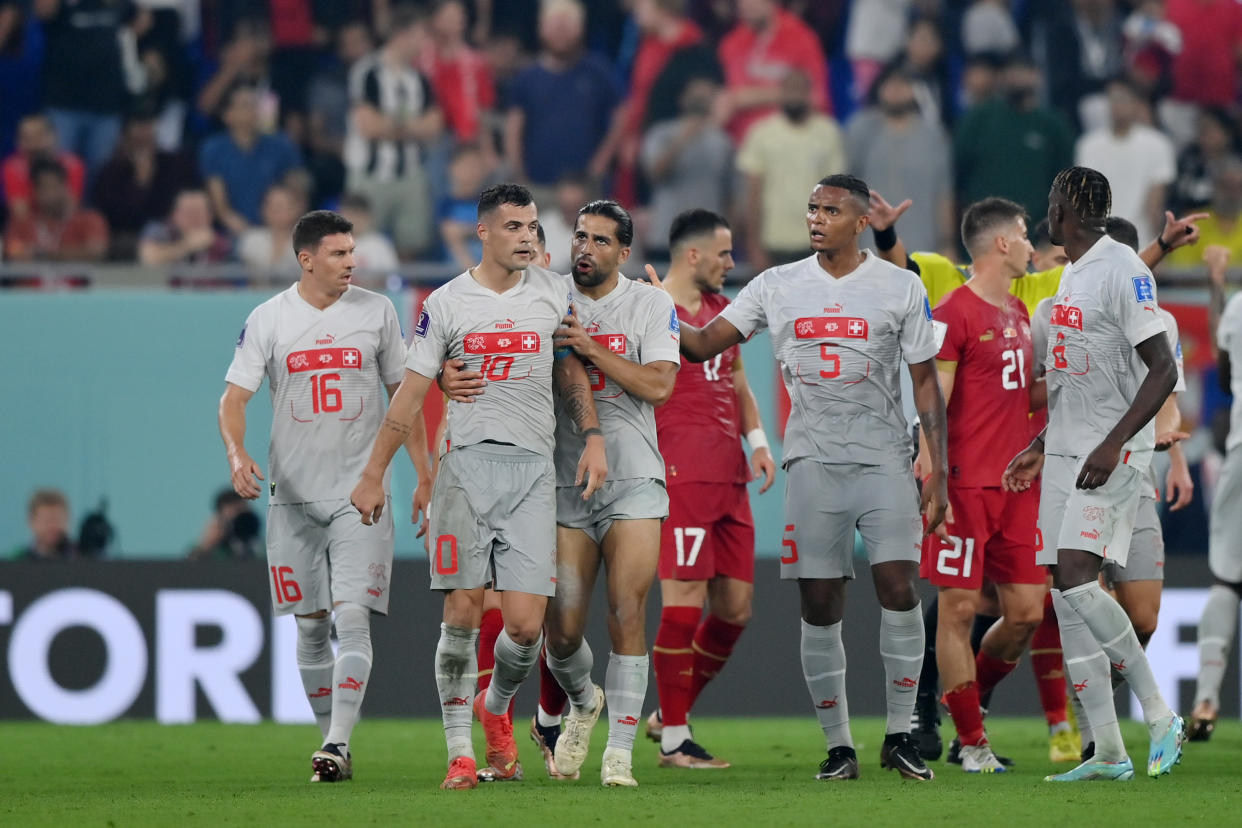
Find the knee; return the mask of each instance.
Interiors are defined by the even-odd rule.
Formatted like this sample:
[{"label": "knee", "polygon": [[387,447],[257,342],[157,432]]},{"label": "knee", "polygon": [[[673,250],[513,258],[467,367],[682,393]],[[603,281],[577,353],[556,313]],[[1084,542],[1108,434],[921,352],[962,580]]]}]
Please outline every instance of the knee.
[{"label": "knee", "polygon": [[645,595],[631,593],[627,593],[616,597],[610,603],[610,613],[611,619],[618,629],[628,632],[645,629],[645,618],[646,602]]},{"label": "knee", "polygon": [[712,614],[723,621],[734,626],[743,627],[747,626],[752,616],[752,610],[750,602],[738,605],[720,608],[719,610],[713,610]]},{"label": "knee", "polygon": [[1143,609],[1130,613],[1130,621],[1141,644],[1145,647],[1156,630],[1158,622],[1158,616],[1156,612],[1148,609]]},{"label": "knee", "polygon": [[548,630],[545,639],[545,646],[550,656],[557,659],[567,658],[578,650],[582,646],[583,636],[579,633],[574,633],[562,630],[554,631]]},{"label": "knee", "polygon": [[540,625],[520,624],[506,624],[505,631],[510,640],[519,646],[526,647],[533,646],[539,642],[542,631]]},{"label": "knee", "polygon": [[895,579],[883,583],[877,582],[877,595],[880,605],[885,609],[892,611],[910,611],[919,605],[920,599],[918,592],[912,579]]},{"label": "knee", "polygon": [[1004,617],[1006,622],[1025,637],[1032,636],[1043,620],[1044,614],[1042,599],[1040,602],[1005,608]]}]

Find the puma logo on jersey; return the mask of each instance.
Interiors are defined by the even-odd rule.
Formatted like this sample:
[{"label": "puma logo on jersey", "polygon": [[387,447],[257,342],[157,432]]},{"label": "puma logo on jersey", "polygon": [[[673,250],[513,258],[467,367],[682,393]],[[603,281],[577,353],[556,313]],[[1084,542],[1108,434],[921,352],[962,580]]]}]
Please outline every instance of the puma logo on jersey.
[{"label": "puma logo on jersey", "polygon": [[516,323],[511,319],[507,319],[503,322],[499,322],[495,324],[495,328],[503,330],[508,330],[514,328]]},{"label": "puma logo on jersey", "polygon": [[329,345],[333,344],[335,340],[334,335],[328,334],[322,338],[314,340],[316,345]]}]

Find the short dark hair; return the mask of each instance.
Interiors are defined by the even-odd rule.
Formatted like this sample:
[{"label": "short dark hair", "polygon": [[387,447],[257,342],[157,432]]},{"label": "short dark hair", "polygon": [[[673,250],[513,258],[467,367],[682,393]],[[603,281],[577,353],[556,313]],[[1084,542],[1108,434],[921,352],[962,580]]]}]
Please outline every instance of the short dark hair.
[{"label": "short dark hair", "polygon": [[730,225],[724,216],[710,210],[702,208],[695,208],[681,212],[675,216],[670,227],[668,244],[670,251],[675,249],[687,240],[714,232],[719,228],[729,229]]},{"label": "short dark hair", "polygon": [[1025,219],[1026,213],[1022,205],[1007,199],[998,197],[988,197],[974,203],[968,207],[963,216],[960,229],[962,242],[965,248],[973,253],[983,240],[984,235],[1020,218]]},{"label": "short dark hair", "polygon": [[297,222],[293,230],[292,239],[295,255],[305,250],[315,251],[326,236],[341,233],[352,233],[353,224],[338,213],[326,210],[316,210],[304,214]]},{"label": "short dark hair", "polygon": [[38,158],[31,163],[29,170],[29,177],[32,183],[37,179],[45,175],[51,175],[56,177],[63,182],[68,180],[67,173],[65,167],[57,159],[43,158]]},{"label": "short dark hair", "polygon": [[1105,223],[1105,230],[1107,235],[1114,240],[1126,245],[1137,252],[1140,245],[1137,227],[1131,222],[1124,218],[1117,216],[1109,216]]},{"label": "short dark hair", "polygon": [[1036,249],[1052,246],[1048,219],[1045,217],[1039,220],[1031,231],[1029,237],[1032,244]]},{"label": "short dark hair", "polygon": [[546,249],[547,240],[543,224],[540,222],[537,227],[537,238],[539,245],[544,247]]},{"label": "short dark hair", "polygon": [[864,214],[869,211],[870,201],[870,189],[864,180],[855,176],[847,174],[831,174],[819,180],[817,186],[843,189],[848,191],[862,202]]},{"label": "short dark hair", "polygon": [[1053,190],[1061,194],[1079,219],[1085,222],[1103,223],[1111,212],[1111,190],[1107,178],[1099,171],[1087,167],[1076,166],[1063,169],[1053,180]]},{"label": "short dark hair", "polygon": [[522,185],[510,182],[506,182],[490,186],[481,192],[477,206],[477,217],[481,219],[502,205],[507,204],[522,208],[535,202],[529,189]]},{"label": "short dark hair", "polygon": [[617,201],[606,199],[598,199],[590,202],[581,208],[578,214],[579,218],[585,215],[598,215],[612,220],[617,224],[616,237],[622,246],[631,246],[633,239],[633,221],[629,213]]}]

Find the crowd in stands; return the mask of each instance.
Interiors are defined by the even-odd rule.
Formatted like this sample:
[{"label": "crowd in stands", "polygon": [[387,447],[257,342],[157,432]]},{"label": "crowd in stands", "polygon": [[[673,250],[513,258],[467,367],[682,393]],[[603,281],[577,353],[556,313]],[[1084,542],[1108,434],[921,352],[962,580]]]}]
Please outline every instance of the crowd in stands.
[{"label": "crowd in stands", "polygon": [[1242,150],[1238,74],[1242,53],[1242,4],[1231,0],[590,0],[0,0],[0,169],[5,261],[114,261],[161,265],[238,262],[255,271],[296,272],[289,240],[293,220],[309,207],[340,208],[359,224],[359,264],[378,273],[417,259],[465,267],[478,257],[472,206],[481,187],[498,180],[526,181],[536,192],[555,265],[567,254],[572,216],[586,199],[607,194],[632,209],[647,257],[662,255],[670,217],[692,205],[723,212],[735,221],[740,258],[754,270],[804,255],[803,206],[808,183],[834,172],[856,173],[889,198],[914,200],[900,231],[909,248],[956,253],[958,211],[983,196],[1009,196],[1040,216],[1054,172],[1075,162],[1102,170],[1113,185],[1114,211],[1152,238],[1166,211],[1207,210],[1202,244],[1174,253],[1174,264],[1197,265],[1207,244],[1224,244],[1242,261]]}]

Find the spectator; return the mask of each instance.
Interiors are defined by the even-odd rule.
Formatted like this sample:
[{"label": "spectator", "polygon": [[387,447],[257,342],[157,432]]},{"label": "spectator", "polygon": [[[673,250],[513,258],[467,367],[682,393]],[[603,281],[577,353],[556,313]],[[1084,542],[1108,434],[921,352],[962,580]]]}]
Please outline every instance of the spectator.
[{"label": "spectator", "polygon": [[462,144],[454,151],[449,170],[450,178],[450,190],[437,209],[439,231],[447,260],[451,262],[464,271],[479,263],[482,253],[482,246],[476,231],[478,221],[477,212],[478,197],[487,176],[487,170],[481,149],[475,144]]},{"label": "spectator", "polygon": [[1170,89],[1172,82],[1172,66],[1183,46],[1181,30],[1165,17],[1165,0],[1145,0],[1138,4],[1123,24],[1125,72],[1143,89],[1149,99],[1164,95]]},{"label": "spectator", "polygon": [[[135,21],[135,7],[129,0],[35,0],[33,7],[36,16],[42,21],[46,43],[44,61],[44,101],[49,116],[64,146],[84,159],[89,169],[94,170],[105,161],[112,152],[120,133],[121,117],[131,91],[123,62],[122,30]],[[127,34],[132,46],[132,28]]]},{"label": "spectator", "polygon": [[354,64],[350,76],[351,111],[345,150],[348,193],[366,195],[373,209],[377,228],[391,236],[402,255],[408,257],[428,247],[432,239],[431,202],[423,156],[425,148],[437,140],[443,131],[443,115],[425,78],[412,68],[424,37],[422,16],[406,6],[394,10],[392,30],[382,48]]},{"label": "spectator", "polygon": [[1000,94],[1003,63],[990,56],[977,56],[967,61],[963,69],[957,111],[961,113]]},{"label": "spectator", "polygon": [[227,236],[217,231],[214,227],[210,201],[205,191],[198,189],[189,189],[178,192],[166,221],[153,221],[145,227],[138,245],[139,262],[148,266],[163,266],[177,264],[214,264],[226,261],[231,254],[231,244]]},{"label": "spectator", "polygon": [[914,203],[901,219],[901,236],[908,250],[939,251],[949,255],[956,251],[951,165],[951,145],[942,126],[921,116],[914,85],[904,72],[891,70],[878,80],[873,91],[873,105],[854,117],[846,127],[846,145],[850,171],[881,193],[900,194],[899,198],[910,198]]},{"label": "spectator", "polygon": [[1151,240],[1162,226],[1168,188],[1176,176],[1175,152],[1171,139],[1145,122],[1151,118],[1141,94],[1131,82],[1116,78],[1107,88],[1111,125],[1087,133],[1078,140],[1074,163],[1101,171],[1109,181],[1112,195],[1112,214],[1134,223],[1140,239]]},{"label": "spectator", "polygon": [[944,52],[944,44],[940,29],[934,21],[928,18],[920,18],[912,23],[904,50],[893,65],[906,74],[913,86],[922,117],[934,123],[950,124],[956,114],[956,103],[953,90],[949,83]]},{"label": "spectator", "polygon": [[542,47],[536,62],[515,76],[510,91],[511,98],[505,125],[505,156],[511,175],[548,191],[564,174],[584,172],[596,179],[604,174],[610,164],[616,143],[614,122],[618,123],[620,94],[609,67],[603,60],[584,51],[583,37],[585,12],[579,0],[549,0],[540,7],[539,34]]},{"label": "spectator", "polygon": [[200,169],[217,218],[233,233],[239,234],[252,224],[259,223],[261,204],[266,191],[300,163],[298,151],[284,134],[261,134],[259,127],[259,104],[257,91],[247,86],[235,86],[225,98],[223,117],[226,129],[206,139],[200,150]]},{"label": "spectator", "polygon": [[324,203],[337,199],[345,189],[345,168],[342,162],[350,108],[348,81],[351,66],[372,52],[374,46],[369,28],[361,20],[345,23],[337,32],[335,61],[312,76],[307,88],[306,108],[309,128],[307,135],[308,165],[314,180],[314,203]]},{"label": "spectator", "polygon": [[1046,70],[1049,89],[1049,99],[1073,124],[1080,124],[1088,131],[1107,122],[1107,104],[1103,92],[1108,81],[1121,74],[1123,66],[1122,19],[1113,0],[1075,0],[1071,4],[1052,3],[1046,5],[1053,10],[1046,37]]},{"label": "spectator", "polygon": [[800,70],[790,70],[780,84],[781,103],[779,111],[757,122],[748,133],[737,157],[737,168],[746,176],[746,240],[750,264],[757,270],[802,258],[807,254],[808,243],[804,208],[809,189],[815,182],[828,175],[843,172],[847,165],[842,133],[834,119],[812,110],[815,94],[811,78]]},{"label": "spectator", "polygon": [[93,189],[95,205],[108,221],[111,238],[110,259],[132,261],[136,258],[138,237],[147,224],[168,215],[175,195],[182,190],[197,185],[196,171],[184,156],[160,150],[156,140],[156,122],[153,114],[135,113],[127,118],[120,142],[112,158],[99,170]]},{"label": "spectator", "polygon": [[963,16],[961,38],[964,51],[968,55],[986,54],[1007,57],[1019,46],[1019,33],[1006,0],[974,0]]},{"label": "spectator", "polygon": [[883,68],[901,52],[907,34],[906,21],[912,0],[855,0],[852,6],[845,37],[845,54],[849,60],[853,76],[855,101],[866,100]]},{"label": "spectator", "polygon": [[968,204],[989,196],[1001,196],[1022,204],[1030,216],[1043,215],[1047,209],[1048,188],[1056,173],[1070,165],[1073,155],[1072,132],[1060,115],[1039,105],[1040,72],[1030,61],[1019,59],[1010,63],[1003,72],[1001,87],[1004,94],[975,105],[965,113],[955,129],[955,161],[958,203]]},{"label": "spectator", "polygon": [[353,234],[355,245],[354,254],[356,269],[359,273],[376,275],[389,274],[398,269],[400,265],[395,247],[388,238],[374,229],[370,205],[364,196],[356,195],[348,195],[342,200],[339,211],[345,218],[353,224]]},{"label": "spectator", "polygon": [[430,80],[436,98],[443,110],[445,124],[458,142],[478,144],[490,168],[498,159],[493,132],[496,102],[496,93],[490,69],[484,56],[467,42],[468,13],[464,0],[437,0],[431,18],[434,48],[425,55],[422,68]]},{"label": "spectator", "polygon": [[244,499],[230,488],[220,490],[214,499],[213,510],[198,540],[190,550],[187,557],[191,560],[249,560],[264,555],[264,545],[260,536],[261,524],[258,516]]},{"label": "spectator", "polygon": [[546,236],[545,248],[550,257],[549,269],[561,273],[568,272],[572,266],[571,243],[578,212],[581,207],[595,198],[597,194],[589,178],[581,174],[567,174],[558,181],[553,192],[552,208],[540,212],[540,225]]},{"label": "spectator", "polygon": [[686,86],[680,101],[682,113],[680,118],[654,125],[644,137],[641,155],[642,168],[652,187],[650,220],[645,245],[647,257],[664,261],[668,254],[667,244],[668,234],[674,217],[685,210],[698,207],[725,214],[728,210],[733,171],[733,146],[728,134],[711,120],[711,111],[714,98],[720,88],[710,80],[700,77]]},{"label": "spectator", "polygon": [[1235,0],[1167,0],[1167,20],[1180,30],[1183,47],[1173,63],[1173,97],[1180,102],[1209,106],[1228,107],[1237,103],[1239,90],[1237,79],[1239,59],[1242,55],[1242,6]]},{"label": "spectator", "polygon": [[103,259],[108,249],[108,228],[105,220],[98,212],[80,208],[69,187],[66,171],[57,161],[39,160],[32,164],[33,208],[28,216],[11,220],[5,234],[5,249],[7,258],[12,261],[51,261],[96,262]]},{"label": "spectator", "polygon": [[36,160],[53,160],[59,162],[66,171],[70,188],[75,198],[81,200],[84,194],[86,168],[82,161],[72,153],[59,149],[56,132],[50,119],[45,114],[34,114],[23,117],[18,125],[16,151],[4,160],[1,174],[5,200],[11,217],[20,218],[29,214],[32,199],[31,166]]},{"label": "spectator", "polygon": [[[718,52],[726,81],[726,91],[718,103],[718,116],[724,120],[735,143],[740,143],[752,125],[777,111],[783,100],[783,79],[794,69],[809,77],[812,107],[817,111],[830,112],[826,58],[815,33],[792,13],[781,8],[777,0],[737,0],[738,23],[721,41]],[[815,180],[820,179],[825,173],[816,174]]]},{"label": "spectator", "polygon": [[273,132],[279,123],[280,103],[272,87],[270,67],[271,53],[271,40],[268,28],[260,19],[242,19],[235,27],[231,38],[221,51],[219,67],[199,92],[197,105],[201,114],[213,120],[225,120],[232,90],[240,86],[252,89],[256,97],[256,128],[262,132]]},{"label": "spectator", "polygon": [[13,551],[11,558],[23,560],[64,560],[79,557],[77,545],[69,536],[70,518],[68,500],[61,491],[54,489],[39,489],[34,491],[28,503],[27,520],[31,536],[28,543]]},{"label": "spectator", "polygon": [[252,271],[265,274],[296,275],[301,271],[293,248],[292,233],[297,220],[307,211],[307,204],[294,189],[284,184],[277,184],[269,188],[263,199],[262,213],[263,225],[246,230],[239,238],[237,248],[238,258]]},{"label": "spectator", "polygon": [[1203,207],[1211,203],[1213,185],[1212,180],[1214,168],[1227,157],[1242,151],[1236,123],[1229,113],[1219,108],[1210,107],[1204,109],[1198,119],[1198,130],[1195,141],[1182,152],[1178,160],[1178,175],[1173,194],[1173,210],[1178,214]]},{"label": "spectator", "polygon": [[1200,236],[1198,242],[1174,250],[1165,258],[1169,265],[1186,268],[1197,268],[1202,267],[1204,250],[1212,245],[1220,245],[1228,248],[1234,261],[1242,257],[1242,159],[1237,156],[1229,156],[1216,164],[1214,170],[1212,200],[1208,209],[1209,217],[1198,222]]}]

